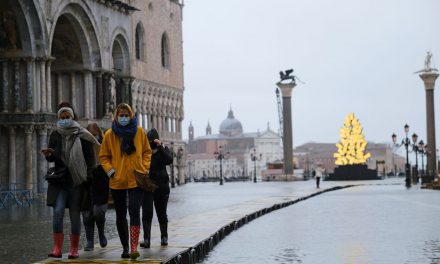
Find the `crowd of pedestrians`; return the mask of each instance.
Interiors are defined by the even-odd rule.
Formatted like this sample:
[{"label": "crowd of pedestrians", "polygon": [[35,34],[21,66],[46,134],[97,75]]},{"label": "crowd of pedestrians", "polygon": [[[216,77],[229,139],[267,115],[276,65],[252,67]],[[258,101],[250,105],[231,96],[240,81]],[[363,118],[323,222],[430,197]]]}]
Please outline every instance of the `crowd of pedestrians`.
[{"label": "crowd of pedestrians", "polygon": [[[160,226],[162,247],[168,245],[167,219],[167,205],[170,192],[168,174],[165,166],[172,164],[173,156],[169,149],[163,144],[156,129],[152,129],[147,133],[140,127],[130,105],[123,103],[119,104],[116,109],[112,126],[103,133],[97,123],[90,123],[85,130],[75,119],[75,112],[69,103],[63,101],[58,108],[58,119],[55,130],[50,134],[47,147],[41,150],[47,161],[55,165],[47,170],[46,178],[48,182],[47,205],[53,207],[53,234],[54,246],[48,257],[62,258],[64,235],[63,223],[65,210],[69,209],[70,223],[70,246],[69,259],[79,258],[78,250],[81,231],[81,214],[86,236],[85,252],[94,250],[95,224],[98,232],[99,244],[102,248],[107,247],[107,239],[105,235],[105,217],[110,193],[113,200],[116,213],[116,225],[122,248],[121,258],[137,259],[140,255],[138,249],[141,221],[143,226],[144,236],[140,247],[150,248],[151,226],[154,205]],[[158,187],[153,190],[142,188],[139,177],[147,177]],[[127,210],[130,218],[127,222]]]}]

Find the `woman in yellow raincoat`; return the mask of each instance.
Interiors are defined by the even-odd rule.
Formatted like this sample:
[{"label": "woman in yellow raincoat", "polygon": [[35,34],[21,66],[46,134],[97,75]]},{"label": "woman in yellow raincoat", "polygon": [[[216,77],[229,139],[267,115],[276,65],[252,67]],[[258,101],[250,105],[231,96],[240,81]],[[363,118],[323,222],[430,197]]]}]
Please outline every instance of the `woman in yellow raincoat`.
[{"label": "woman in yellow raincoat", "polygon": [[[112,124],[112,128],[107,130],[104,136],[99,155],[99,159],[100,163],[110,179],[109,183],[115,207],[117,228],[120,240],[123,247],[123,252],[120,258],[130,258],[135,259],[139,257],[139,253],[137,247],[139,238],[140,222],[140,208],[143,195],[143,191],[137,186],[134,174],[135,170],[141,173],[145,174],[149,171],[152,152],[145,133],[141,127],[138,127],[137,120],[134,116],[131,108],[128,104],[122,103],[117,106],[114,120]],[[128,197],[128,210],[130,218],[130,241],[131,251],[129,255],[128,225],[126,217],[127,211],[127,195]]]}]

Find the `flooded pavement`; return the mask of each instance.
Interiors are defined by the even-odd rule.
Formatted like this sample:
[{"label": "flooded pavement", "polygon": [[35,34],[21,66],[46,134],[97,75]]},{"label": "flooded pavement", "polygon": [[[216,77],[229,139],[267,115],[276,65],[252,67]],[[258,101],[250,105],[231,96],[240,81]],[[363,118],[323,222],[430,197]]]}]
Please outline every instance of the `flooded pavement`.
[{"label": "flooded pavement", "polygon": [[389,185],[385,186],[360,186],[323,194],[269,214],[255,220],[232,233],[211,251],[203,264],[249,263],[323,263],[330,264],[351,263],[355,264],[393,263],[440,263],[440,236],[438,220],[440,216],[440,192],[430,190],[421,190],[417,186],[407,190],[401,185]]},{"label": "flooded pavement", "polygon": [[[398,217],[399,231],[404,223],[411,222],[403,228],[413,232],[421,227],[418,218],[423,208],[437,208],[428,210],[432,216],[423,218],[433,226],[434,218],[439,216],[439,211],[435,204],[439,204],[438,192],[419,190],[417,186],[408,191],[401,185],[393,186],[379,186],[357,187],[352,190],[338,191],[318,196],[276,212],[271,213],[244,226],[221,242],[210,255],[206,263],[315,263],[328,253],[338,252],[334,249],[327,250],[335,245],[332,239],[340,240],[339,246],[345,251],[355,253],[335,256],[335,261],[325,263],[378,263],[374,257],[374,262],[351,262],[352,256],[364,256],[364,252],[369,252],[370,244],[377,244],[378,240],[366,236],[364,244],[351,243],[343,234],[356,236],[357,232],[353,228],[359,228],[360,223],[364,223],[364,228],[378,228],[386,223],[394,221]],[[172,189],[168,210],[170,223],[185,217],[210,211],[215,209],[228,208],[239,203],[269,197],[277,197],[284,193],[297,193],[302,190],[314,189],[314,181],[301,182],[255,183],[248,182],[238,183],[230,183],[220,186],[216,183],[194,183]],[[52,245],[51,231],[52,209],[45,206],[44,202],[38,202],[29,207],[0,210],[0,258],[2,263],[28,263],[45,259]],[[427,254],[431,254],[433,260],[437,255],[439,237],[438,239],[423,240],[423,247],[414,247],[410,244],[408,251],[424,248]],[[117,237],[114,209],[107,212],[107,234],[109,238]],[[324,187],[351,184],[348,182],[324,182]],[[371,210],[388,206],[385,216]],[[393,245],[387,245],[395,248],[408,237],[398,238]],[[69,234],[68,214],[66,210],[65,233]],[[234,242],[233,238],[240,237],[241,232],[246,232],[242,237],[245,241]],[[382,184],[395,183],[396,179],[376,182]],[[273,219],[262,227],[260,223],[269,217]],[[320,255],[313,252],[314,246],[318,246]],[[342,215],[352,215],[347,219],[338,219]],[[68,250],[68,241],[66,237],[64,251]],[[399,210],[395,204],[402,204],[403,209]],[[84,234],[83,232],[80,245],[84,245]],[[294,209],[293,215],[284,215]],[[227,247],[226,252],[220,253],[223,247]],[[258,226],[254,230],[245,231],[254,226]],[[377,229],[372,229],[369,234],[374,234]],[[393,263],[418,263],[397,261]],[[158,223],[155,215],[152,223]],[[381,256],[377,253],[365,256]],[[413,212],[418,214],[416,218],[412,217]],[[366,217],[362,214],[371,211]],[[367,251],[363,245],[369,246]],[[416,237],[408,234],[409,238]],[[331,231],[328,235],[324,231]],[[258,256],[257,260],[251,256]],[[374,218],[367,221],[368,217]],[[401,178],[397,182],[402,183]]]},{"label": "flooded pavement", "polygon": [[[36,201],[29,207],[14,207],[0,210],[0,257],[1,263],[30,263],[46,258],[53,244],[52,239],[52,208],[47,207],[44,201]],[[236,183],[226,183],[222,187],[217,183],[192,183],[172,189],[168,208],[169,222],[186,216],[232,205],[249,200],[276,195],[283,192],[289,192],[296,189],[313,186],[313,182],[265,183],[240,182]],[[117,237],[115,210],[109,209],[106,215],[106,233],[109,239]],[[65,211],[64,234],[70,234],[70,229],[68,210]],[[84,229],[82,225],[80,248],[85,244]],[[68,236],[65,236],[64,247],[64,252],[68,251],[69,247]],[[157,223],[157,219],[154,214],[153,223]],[[95,244],[98,238],[95,230]]]}]

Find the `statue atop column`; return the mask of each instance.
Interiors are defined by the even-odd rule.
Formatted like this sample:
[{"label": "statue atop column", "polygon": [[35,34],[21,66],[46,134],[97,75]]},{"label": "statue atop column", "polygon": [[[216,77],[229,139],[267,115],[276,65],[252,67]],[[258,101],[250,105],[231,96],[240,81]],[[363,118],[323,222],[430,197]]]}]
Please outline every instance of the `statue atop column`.
[{"label": "statue atop column", "polygon": [[280,82],[282,82],[286,80],[291,80],[291,83],[296,83],[295,78],[297,76],[293,75],[290,74],[292,74],[294,70],[292,69],[291,69],[284,71],[285,72],[281,71],[279,72],[280,76]]},{"label": "statue atop column", "polygon": [[414,73],[430,72],[433,71],[438,71],[438,69],[434,68],[431,67],[431,60],[433,55],[429,50],[426,55],[424,65],[424,69],[421,70]]}]

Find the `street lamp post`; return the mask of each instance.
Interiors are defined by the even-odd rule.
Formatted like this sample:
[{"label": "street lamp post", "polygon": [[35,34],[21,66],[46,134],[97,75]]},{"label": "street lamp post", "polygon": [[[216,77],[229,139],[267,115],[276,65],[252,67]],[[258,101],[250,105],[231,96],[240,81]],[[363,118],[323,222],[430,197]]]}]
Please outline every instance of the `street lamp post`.
[{"label": "street lamp post", "polygon": [[411,187],[411,176],[409,160],[409,148],[411,145],[411,143],[408,137],[409,127],[409,125],[405,124],[404,129],[406,137],[402,140],[401,144],[396,144],[397,138],[397,137],[393,132],[392,137],[393,143],[396,147],[400,147],[403,145],[405,146],[406,154],[405,174],[405,179],[406,187]]},{"label": "street lamp post", "polygon": [[170,166],[171,166],[171,187],[174,188],[175,188],[174,170],[174,159],[175,155],[174,150],[174,143],[175,142],[171,141],[171,151],[173,159],[173,160]]},{"label": "street lamp post", "polygon": [[412,143],[413,151],[414,153],[415,151],[415,175],[413,175],[413,183],[417,184],[418,182],[418,155],[419,151],[417,142],[418,138],[418,135],[415,133],[413,133],[412,137],[413,145]]},{"label": "street lamp post", "polygon": [[252,154],[251,152],[251,159],[254,163],[254,183],[257,183],[256,172],[256,162],[257,160],[260,161],[262,157],[262,156],[261,152],[259,156],[256,154],[256,150],[254,147],[253,152]]},{"label": "street lamp post", "polygon": [[420,154],[422,163],[421,173],[421,177],[423,178],[425,174],[424,157],[427,153],[426,149],[427,149],[425,144],[424,144],[423,140],[420,140],[418,144],[418,150]]},{"label": "street lamp post", "polygon": [[223,147],[221,146],[219,146],[218,149],[218,151],[214,152],[214,155],[216,159],[220,161],[220,185],[223,185],[222,164],[222,160],[230,158],[229,157],[229,153],[228,151],[225,155],[222,151]]},{"label": "street lamp post", "polygon": [[191,154],[189,154],[187,155],[188,167],[188,181],[191,182],[191,167],[192,165]]}]

